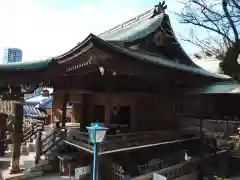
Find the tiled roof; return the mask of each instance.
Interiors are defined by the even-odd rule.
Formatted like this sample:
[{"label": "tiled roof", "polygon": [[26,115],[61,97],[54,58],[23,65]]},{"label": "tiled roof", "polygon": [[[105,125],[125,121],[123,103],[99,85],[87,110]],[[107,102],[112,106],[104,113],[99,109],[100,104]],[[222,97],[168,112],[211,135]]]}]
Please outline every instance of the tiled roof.
[{"label": "tiled roof", "polygon": [[[40,109],[51,109],[52,108],[52,104],[53,100],[52,96],[48,96],[50,97],[46,99],[34,107],[36,107]],[[72,108],[72,105],[71,104],[67,104],[67,108],[70,108],[68,109]]]},{"label": "tiled roof", "polygon": [[[104,46],[111,54],[111,51],[119,52],[131,57],[137,60],[141,60],[146,62],[155,64],[159,66],[163,66],[202,75],[208,77],[215,78],[223,80],[231,78],[224,76],[209,72],[201,68],[194,63],[186,54],[179,43],[178,43],[173,31],[171,25],[169,18],[165,13],[159,14],[153,17],[153,9],[152,9],[134,18],[111,29],[106,31],[98,36],[90,34],[87,38],[80,43],[69,51],[64,54],[54,58],[46,60],[34,62],[20,63],[15,63],[7,65],[1,65],[0,70],[25,70],[40,69],[46,67],[50,64],[55,63],[59,63],[59,60],[64,59],[75,54],[80,52],[88,43],[91,43],[98,48],[102,48]],[[134,44],[136,40],[144,39],[154,32],[160,28],[164,21],[166,27],[170,33],[172,41],[177,41],[171,43],[171,39],[169,44],[178,44],[174,46],[169,45],[165,47],[163,43],[164,48],[168,48],[171,47],[173,52],[167,52],[167,56],[172,53],[174,58],[168,58],[163,56],[160,48],[156,46],[156,51],[154,50],[155,53],[149,53],[149,48],[141,49],[138,47],[134,50],[130,48],[124,47],[124,43],[134,42]],[[50,103],[47,107],[51,107]],[[91,42],[96,41],[93,43]]]},{"label": "tiled roof", "polygon": [[41,118],[47,117],[47,114],[34,107],[35,106],[28,104],[24,104],[26,105],[23,105],[24,116],[26,117],[30,117]]},{"label": "tiled roof", "polygon": [[[83,41],[70,52],[71,53],[77,49],[79,50],[83,47],[90,41],[97,41],[99,45],[97,48],[102,48],[105,44],[105,47],[109,48],[109,51],[113,50],[121,52],[126,55],[130,56],[136,59],[145,61],[146,62],[155,64],[159,66],[163,66],[196,74],[202,75],[208,77],[220,79],[222,80],[231,79],[230,77],[224,75],[213,73],[203,69],[197,65],[187,56],[185,52],[182,48],[180,44],[178,44],[176,52],[179,54],[179,58],[171,59],[160,53],[162,52],[156,53],[150,53],[148,50],[140,49],[137,45],[135,49],[131,48],[124,47],[125,42],[132,42],[136,40],[141,39],[147,36],[155,31],[161,24],[163,20],[167,22],[168,26],[171,28],[169,17],[165,14],[161,14],[151,18],[152,10],[150,10],[143,14],[132,19],[131,20],[119,25],[114,28],[107,31],[103,33],[98,36],[91,34]],[[172,30],[172,36],[174,36],[177,42],[177,40]],[[95,46],[97,46],[95,42]]]},{"label": "tiled roof", "polygon": [[[47,116],[46,113],[43,112],[36,108],[32,105],[28,104],[24,104],[23,107],[23,112],[24,116],[29,117],[42,118]],[[0,112],[5,113],[11,115],[13,114],[12,109],[12,105],[13,105],[12,101],[0,101]]]},{"label": "tiled roof", "polygon": [[147,51],[139,49],[134,50],[129,48],[125,48],[121,46],[107,42],[97,37],[98,36],[90,35],[102,44],[98,47],[100,48],[104,45],[112,49],[110,50],[115,50],[116,52],[120,52],[127,55],[139,60],[140,60],[155,64],[159,66],[163,66],[176,69],[176,70],[180,70],[190,72],[192,73],[201,75],[214,78],[225,80],[230,80],[232,79],[228,76],[220,74],[212,73],[201,68],[197,66],[189,66],[185,64],[183,64],[177,61],[173,61],[166,57],[160,54],[147,52]]},{"label": "tiled roof", "polygon": [[44,60],[33,61],[25,62],[18,62],[14,63],[2,64],[0,66],[0,70],[2,71],[6,70],[7,71],[14,71],[29,70],[33,70],[42,69],[53,63],[53,59],[46,59]]},{"label": "tiled roof", "polygon": [[36,105],[40,103],[46,99],[48,99],[48,97],[41,95],[43,94],[43,90],[46,90],[50,93],[48,94],[52,94],[53,92],[53,88],[49,88],[43,89],[44,88],[39,88],[37,92],[37,89],[34,94],[31,94],[25,97],[24,98],[26,103],[31,104],[32,104]]},{"label": "tiled roof", "polygon": [[215,73],[221,74],[222,72],[221,68],[220,68],[219,64],[221,61],[215,58],[207,59],[209,58],[200,59],[193,57],[192,58],[192,59],[197,65],[210,72]]},{"label": "tiled roof", "polygon": [[25,102],[29,104],[36,104],[34,105],[41,103],[39,102],[43,101],[49,97],[42,96],[40,93],[40,95],[36,95],[27,99],[25,99]]},{"label": "tiled roof", "polygon": [[214,84],[207,85],[203,87],[195,89],[189,93],[193,94],[235,94],[235,93],[239,94],[240,92],[240,85],[236,82],[218,82],[216,83],[212,83]]},{"label": "tiled roof", "polygon": [[136,40],[141,39],[152,33],[160,26],[164,16],[164,14],[150,18],[152,14],[152,10],[150,10],[136,17],[105,32],[97,36],[106,41],[116,41],[131,42]]}]

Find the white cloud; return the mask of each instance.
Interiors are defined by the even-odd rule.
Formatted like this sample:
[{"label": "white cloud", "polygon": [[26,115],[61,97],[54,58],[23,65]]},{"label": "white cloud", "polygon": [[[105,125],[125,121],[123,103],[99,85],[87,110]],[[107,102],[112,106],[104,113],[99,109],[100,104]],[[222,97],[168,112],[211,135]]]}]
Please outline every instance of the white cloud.
[{"label": "white cloud", "polygon": [[0,0],[0,22],[1,26],[0,31],[0,59],[3,54],[3,47],[16,47],[23,50],[23,59],[27,61],[32,60],[55,56],[64,53],[73,47],[90,33],[97,34],[133,17],[142,12],[150,8],[155,4],[151,4],[147,7],[142,4],[143,0],[103,0],[102,3],[93,3],[93,1],[89,1],[76,7],[74,7],[72,11],[68,10],[64,11],[39,2],[31,0]]}]

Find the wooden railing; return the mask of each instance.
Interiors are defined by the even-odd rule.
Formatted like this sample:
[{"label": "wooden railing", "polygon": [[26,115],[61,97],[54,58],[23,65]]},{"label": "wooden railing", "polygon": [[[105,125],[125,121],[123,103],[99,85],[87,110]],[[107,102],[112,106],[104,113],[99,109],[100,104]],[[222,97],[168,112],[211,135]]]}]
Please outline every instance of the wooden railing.
[{"label": "wooden railing", "polygon": [[188,161],[185,161],[179,164],[174,165],[169,167],[164,168],[154,173],[149,173],[136,177],[130,179],[135,180],[152,180],[154,175],[155,174],[160,175],[167,178],[167,180],[173,180],[180,177],[196,172],[197,173],[199,168],[200,162],[197,160],[192,160]]},{"label": "wooden railing", "polygon": [[22,137],[22,142],[26,142],[28,140],[32,141],[32,137],[36,135],[38,132],[38,131],[42,131],[44,128],[44,122],[40,122],[36,123],[32,123],[32,125],[24,130]]},{"label": "wooden railing", "polygon": [[158,172],[157,174],[163,175],[165,177],[169,180],[172,180],[182,176],[190,174],[194,172],[198,172],[199,164],[200,163],[196,160],[191,160],[193,161],[188,161],[184,162],[181,164],[175,165],[168,168],[163,169]]},{"label": "wooden railing", "polygon": [[156,174],[163,175],[161,176],[167,177],[167,180],[173,180],[179,177],[190,174],[194,172],[198,173],[200,165],[204,165],[204,161],[205,162],[208,164],[212,158],[219,159],[221,159],[222,158],[218,156],[221,156],[229,152],[226,150],[222,150],[214,153],[209,154],[205,154],[203,157],[199,158],[194,158],[187,161],[183,161],[183,162],[157,171],[149,173],[139,176],[131,178],[131,180],[153,180],[153,175]]},{"label": "wooden railing", "polygon": [[[238,127],[240,123],[239,121],[229,120],[207,119],[203,119],[202,121],[202,125],[203,131],[204,129],[206,133],[209,133],[205,135],[216,136],[224,136],[224,135],[228,136],[233,134],[236,132],[236,128]],[[199,118],[189,117],[181,117],[180,116],[179,121],[180,128],[184,129],[187,127],[192,127],[199,128],[199,131],[197,132],[197,128],[196,131],[197,134],[200,130],[200,120]]]},{"label": "wooden railing", "polygon": [[14,114],[13,113],[13,101],[1,100],[0,103],[0,112],[10,115]]},{"label": "wooden railing", "polygon": [[46,154],[47,152],[52,151],[54,147],[58,146],[64,139],[65,141],[66,135],[66,130],[64,129],[57,129],[59,130],[54,130],[47,135],[48,136],[43,137],[42,135],[42,131],[39,131],[37,135],[36,144],[36,151],[35,164],[38,164],[41,156]]},{"label": "wooden railing", "polygon": [[173,140],[177,138],[178,137],[174,132],[166,131],[150,131],[148,132],[131,133],[112,135],[108,135],[100,147],[100,152],[103,151],[107,151],[123,148],[138,146],[142,146],[143,145],[156,143],[166,141]]},{"label": "wooden railing", "polygon": [[92,151],[93,150],[93,146],[90,141],[88,134],[83,132],[73,132],[72,137],[68,138],[67,141],[68,141],[82,147]]},{"label": "wooden railing", "polygon": [[[66,133],[64,129],[58,131],[54,131],[49,134],[45,137],[43,137],[40,135],[41,137],[37,139],[41,139],[41,141],[39,145],[39,149],[41,150],[40,153],[40,155],[44,155],[45,154],[49,151],[54,147],[60,143],[61,141],[65,139],[66,135]],[[41,134],[40,132],[39,134]]]},{"label": "wooden railing", "polygon": [[[26,143],[29,140],[31,142],[33,138],[33,136],[36,136],[38,132],[43,130],[44,128],[44,122],[42,121],[35,120],[37,121],[28,122],[24,122],[22,136],[22,143]],[[5,141],[8,144],[12,142],[11,131],[7,133],[9,134],[9,135]],[[9,122],[9,125],[13,123]]]},{"label": "wooden railing", "polygon": [[[99,149],[100,154],[102,152],[115,150],[123,148],[127,148],[136,146],[140,146],[149,144],[158,143],[166,141],[174,140],[178,138],[178,135],[173,132],[169,131],[152,131],[148,132],[130,133],[123,134],[111,135],[106,135],[104,142],[100,144]],[[87,133],[86,133],[75,131],[76,132],[72,132],[71,138],[70,136],[67,141],[81,147],[85,148],[89,150],[93,150],[93,146],[90,141]]]}]

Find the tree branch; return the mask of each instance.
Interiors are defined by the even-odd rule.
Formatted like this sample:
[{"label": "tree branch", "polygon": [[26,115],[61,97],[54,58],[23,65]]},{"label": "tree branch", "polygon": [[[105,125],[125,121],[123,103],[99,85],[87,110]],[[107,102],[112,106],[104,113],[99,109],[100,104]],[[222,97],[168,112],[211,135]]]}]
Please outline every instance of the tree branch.
[{"label": "tree branch", "polygon": [[225,37],[228,41],[233,43],[233,42],[230,38],[220,31],[217,30],[213,28],[206,26],[208,25],[202,24],[199,22],[198,23],[189,21],[188,20],[184,20],[187,22],[185,23],[190,23],[197,26],[202,27],[206,29],[210,30],[219,34]]},{"label": "tree branch", "polygon": [[237,29],[233,21],[229,12],[227,8],[227,4],[226,0],[222,0],[222,6],[228,20],[232,29],[233,29],[233,31],[236,43],[239,39],[239,37]]},{"label": "tree branch", "polygon": [[[180,22],[185,23],[192,24],[209,30],[214,32],[222,36],[225,36],[225,40],[226,38],[229,42],[233,43],[232,39],[227,35],[223,32],[222,32],[220,28],[222,26],[214,21],[220,21],[220,20],[224,21],[224,16],[223,16],[220,14],[207,7],[207,6],[203,1],[199,0],[192,0],[194,1],[190,1],[193,3],[201,9],[201,13],[194,9],[192,9],[193,6],[186,5],[185,8],[189,11],[185,13],[183,12],[177,16],[181,17],[182,21]],[[202,19],[201,18],[201,14],[206,18]],[[216,17],[217,15],[217,19]]]},{"label": "tree branch", "polygon": [[236,8],[237,7],[240,11],[240,4],[237,3],[240,3],[235,0],[232,0],[232,2]]}]

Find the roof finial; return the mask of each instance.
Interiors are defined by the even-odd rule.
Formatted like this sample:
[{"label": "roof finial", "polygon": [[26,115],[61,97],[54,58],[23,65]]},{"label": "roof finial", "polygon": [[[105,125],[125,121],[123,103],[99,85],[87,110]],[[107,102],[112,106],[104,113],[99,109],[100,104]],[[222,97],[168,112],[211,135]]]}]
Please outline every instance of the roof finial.
[{"label": "roof finial", "polygon": [[165,5],[165,0],[164,0],[161,2],[160,0],[159,4],[154,6],[153,16],[152,14],[151,18],[155,17],[155,16],[160,14],[165,13],[165,11],[167,7],[166,3]]}]

